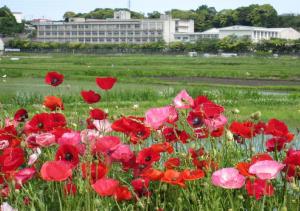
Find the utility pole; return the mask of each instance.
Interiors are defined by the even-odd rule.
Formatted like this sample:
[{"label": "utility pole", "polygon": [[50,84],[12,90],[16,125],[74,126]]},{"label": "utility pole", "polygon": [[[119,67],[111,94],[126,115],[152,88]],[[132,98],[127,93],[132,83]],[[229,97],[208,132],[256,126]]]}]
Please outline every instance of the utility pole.
[{"label": "utility pole", "polygon": [[131,0],[128,0],[128,9],[131,10]]}]

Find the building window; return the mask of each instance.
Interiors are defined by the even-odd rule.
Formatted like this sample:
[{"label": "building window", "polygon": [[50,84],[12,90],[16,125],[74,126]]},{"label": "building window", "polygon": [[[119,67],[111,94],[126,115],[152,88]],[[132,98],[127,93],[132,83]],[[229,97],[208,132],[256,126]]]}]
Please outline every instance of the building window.
[{"label": "building window", "polygon": [[57,28],[57,26],[54,26],[53,24],[52,29],[56,30]]},{"label": "building window", "polygon": [[98,38],[92,38],[93,43],[94,42],[98,42]]},{"label": "building window", "polygon": [[56,36],[57,34],[57,32],[51,32],[53,33],[51,34]]},{"label": "building window", "polygon": [[140,38],[135,38],[136,43],[137,42],[140,42]]},{"label": "building window", "polygon": [[140,25],[139,24],[135,24],[135,29],[139,29],[140,27]]},{"label": "building window", "polygon": [[39,32],[39,35],[44,35],[44,32]]},{"label": "building window", "polygon": [[119,32],[118,31],[114,31],[114,35],[119,35]]},{"label": "building window", "polygon": [[128,35],[133,35],[133,32],[128,32]]},{"label": "building window", "polygon": [[89,29],[90,27],[90,25],[85,25],[85,29]]},{"label": "building window", "polygon": [[86,42],[90,42],[92,40],[90,38],[86,38],[85,40]]},{"label": "building window", "polygon": [[77,25],[72,25],[72,29],[77,29]]},{"label": "building window", "polygon": [[72,31],[72,35],[77,35],[77,32],[76,31]]},{"label": "building window", "polygon": [[77,39],[80,41],[78,42],[84,42],[84,39],[82,38]]},{"label": "building window", "polygon": [[119,38],[114,38],[114,42],[119,42]]},{"label": "building window", "polygon": [[51,29],[51,26],[47,25],[45,28],[47,29]]},{"label": "building window", "polygon": [[50,32],[46,32],[46,34],[48,37],[51,33]]},{"label": "building window", "polygon": [[105,32],[101,31],[100,30],[99,35],[105,35]]},{"label": "building window", "polygon": [[91,32],[85,32],[85,35],[91,35]]},{"label": "building window", "polygon": [[108,30],[107,35],[112,35],[112,33],[113,32],[109,31]]},{"label": "building window", "polygon": [[119,34],[123,35],[127,34],[123,31]]},{"label": "building window", "polygon": [[67,33],[66,31],[66,35],[70,35],[70,34],[69,30]]},{"label": "building window", "polygon": [[122,41],[120,42],[125,42],[127,40],[124,38],[119,39]]},{"label": "building window", "polygon": [[136,35],[140,35],[140,32],[136,31],[135,34]]},{"label": "building window", "polygon": [[78,25],[79,29],[84,29],[84,25],[79,25],[79,27]]},{"label": "building window", "polygon": [[107,42],[111,42],[113,40],[111,38],[107,38],[106,40]]},{"label": "building window", "polygon": [[98,35],[98,32],[97,31],[93,31],[92,34],[93,35]]},{"label": "building window", "polygon": [[59,32],[59,35],[64,35],[64,32]]},{"label": "building window", "polygon": [[80,34],[78,35],[84,35],[84,32],[82,31],[77,32]]},{"label": "building window", "polygon": [[99,38],[99,42],[104,42],[104,38]]},{"label": "building window", "polygon": [[155,42],[155,38],[150,38],[150,42]]}]

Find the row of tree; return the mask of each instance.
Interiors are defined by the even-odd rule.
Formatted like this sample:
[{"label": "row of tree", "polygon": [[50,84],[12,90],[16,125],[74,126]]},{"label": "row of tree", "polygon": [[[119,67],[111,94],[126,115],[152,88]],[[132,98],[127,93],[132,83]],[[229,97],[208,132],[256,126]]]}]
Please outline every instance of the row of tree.
[{"label": "row of tree", "polygon": [[73,43],[60,43],[48,42],[44,43],[38,42],[33,42],[29,40],[19,40],[21,39],[10,40],[7,47],[34,50],[38,49],[50,50],[57,49],[78,50],[105,49],[109,50],[113,49],[120,50],[145,50],[159,52],[167,51],[176,52],[183,52],[194,51],[206,53],[231,52],[240,53],[260,52],[285,54],[300,53],[300,40],[291,40],[277,39],[265,40],[261,42],[257,43],[253,43],[250,39],[241,37],[229,36],[221,40],[217,39],[203,39],[199,40],[195,43],[190,43],[176,42],[167,44],[162,41],[153,43],[137,44],[95,44]]},{"label": "row of tree", "polygon": [[8,36],[23,32],[24,28],[24,23],[19,24],[16,20],[10,9],[5,6],[0,8],[0,36]]},{"label": "row of tree", "polygon": [[[251,5],[237,8],[238,9],[226,9],[218,11],[213,7],[209,7],[206,5],[199,6],[197,9],[191,10],[186,10],[172,9],[170,12],[173,18],[188,19],[193,19],[195,22],[195,31],[203,31],[215,27],[224,27],[234,25],[260,26],[263,27],[292,27],[300,30],[300,15],[289,14],[283,15],[278,15],[277,11],[269,4],[260,5],[256,4]],[[67,19],[71,17],[75,17],[94,18],[99,19],[112,18],[115,10],[106,8],[104,9],[98,8],[88,13],[75,13],[70,11],[65,13],[63,17]],[[132,18],[142,19],[143,18],[160,18],[160,12],[156,11],[151,12],[146,15],[142,13],[131,11]],[[122,10],[129,10],[127,9],[122,9]],[[121,9],[116,9],[117,10],[121,10]]]}]

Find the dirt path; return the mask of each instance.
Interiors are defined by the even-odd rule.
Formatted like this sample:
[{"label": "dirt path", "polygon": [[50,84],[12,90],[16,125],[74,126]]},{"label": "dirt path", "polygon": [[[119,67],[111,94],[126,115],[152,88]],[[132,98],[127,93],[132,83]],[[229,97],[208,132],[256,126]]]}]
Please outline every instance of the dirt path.
[{"label": "dirt path", "polygon": [[195,82],[211,84],[219,84],[232,85],[253,86],[300,86],[300,80],[282,80],[262,79],[248,79],[222,78],[218,78],[198,77],[156,77],[163,81],[176,82],[191,82],[195,83]]}]

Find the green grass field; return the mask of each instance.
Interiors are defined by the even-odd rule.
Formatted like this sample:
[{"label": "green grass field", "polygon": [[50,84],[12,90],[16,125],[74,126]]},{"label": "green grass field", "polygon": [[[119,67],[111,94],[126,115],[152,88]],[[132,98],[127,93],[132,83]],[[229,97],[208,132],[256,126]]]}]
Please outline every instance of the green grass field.
[{"label": "green grass field", "polygon": [[[11,113],[19,107],[23,106],[29,109],[34,109],[41,104],[45,95],[54,94],[43,82],[43,77],[48,71],[55,70],[65,74],[65,83],[54,92],[62,96],[66,107],[75,105],[78,113],[86,106],[83,102],[79,93],[83,89],[97,89],[94,80],[96,76],[114,76],[118,78],[118,85],[109,93],[110,113],[120,114],[125,113],[143,114],[146,109],[154,105],[163,105],[170,101],[182,88],[187,89],[194,97],[200,94],[207,95],[212,99],[219,102],[225,106],[228,112],[237,107],[241,112],[241,118],[246,118],[253,112],[258,110],[262,111],[264,119],[275,117],[286,121],[293,126],[299,126],[300,95],[298,91],[300,90],[300,76],[300,62],[299,58],[290,57],[270,58],[243,57],[235,58],[204,58],[200,57],[192,58],[186,56],[130,55],[98,56],[90,55],[39,55],[23,54],[2,57],[0,61],[0,76],[7,76],[0,81],[0,100],[6,113]],[[181,77],[254,79],[253,85],[220,84],[211,82],[189,80],[181,81]],[[105,93],[97,107],[107,107]],[[266,85],[259,83],[259,79],[267,79],[270,83]],[[21,59],[15,62],[9,59],[16,56]],[[131,109],[134,104],[139,104],[139,109]],[[285,81],[293,81],[293,85],[286,84]]]}]

